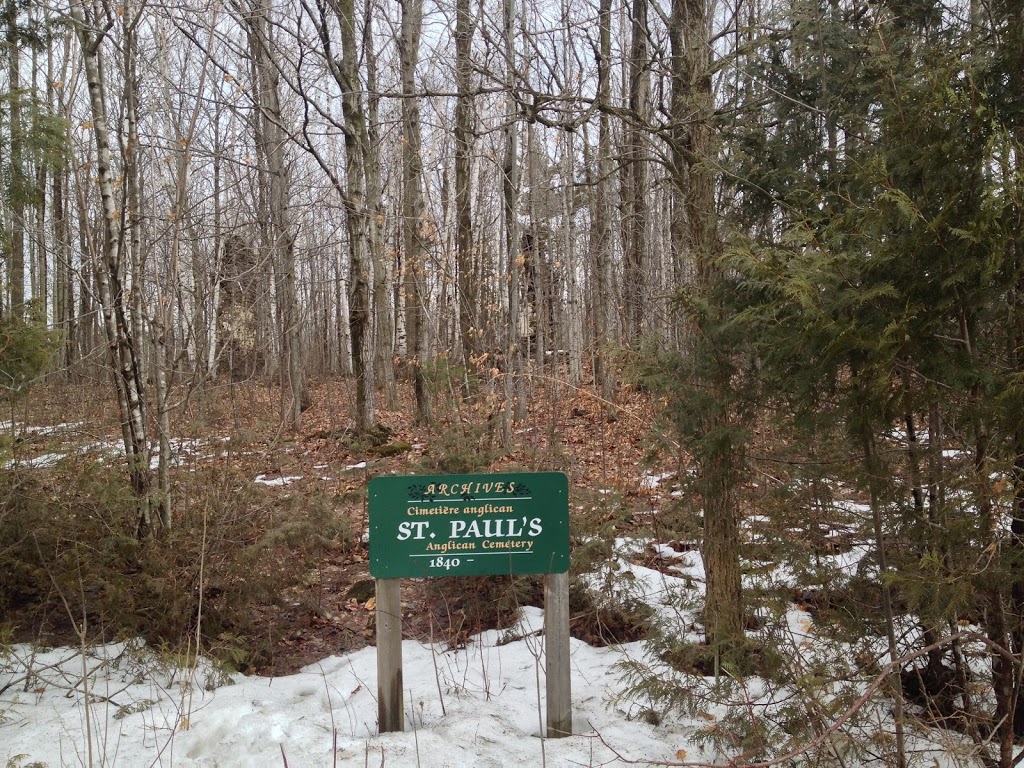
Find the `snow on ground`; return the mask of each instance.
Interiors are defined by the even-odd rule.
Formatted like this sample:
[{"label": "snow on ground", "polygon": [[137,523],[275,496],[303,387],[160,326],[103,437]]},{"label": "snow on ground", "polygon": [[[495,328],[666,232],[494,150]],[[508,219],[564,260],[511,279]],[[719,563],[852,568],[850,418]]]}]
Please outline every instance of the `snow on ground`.
[{"label": "snow on ground", "polygon": [[299,480],[303,479],[303,476],[284,476],[270,477],[264,474],[259,474],[254,480],[255,483],[273,487],[286,485]]},{"label": "snow on ground", "polygon": [[[745,680],[742,698],[707,700],[696,717],[668,716],[653,726],[643,703],[625,696],[624,661],[651,661],[642,642],[597,649],[575,639],[570,644],[574,736],[560,739],[543,739],[545,702],[543,610],[526,606],[517,627],[475,635],[464,648],[454,649],[407,640],[403,643],[404,733],[377,733],[376,648],[370,647],[341,656],[331,656],[290,676],[271,678],[228,674],[204,659],[191,668],[138,642],[92,647],[84,658],[74,649],[40,649],[18,644],[0,657],[0,765],[16,768],[35,766],[396,766],[455,767],[652,765],[675,762],[727,764],[737,753],[716,754],[697,741],[701,732],[717,728],[732,709],[769,706],[767,686],[756,678]],[[678,576],[636,565],[619,556],[588,580],[597,594],[636,598],[652,606],[661,621],[671,621],[690,642],[699,642],[691,614],[679,604],[680,593],[701,600],[704,569],[699,552],[681,552],[647,541],[617,540],[617,552],[638,552],[649,546],[675,565]],[[791,606],[785,616],[787,643],[810,659],[825,651],[829,639],[817,636],[811,616]],[[913,736],[918,765],[957,766],[932,731]],[[875,729],[891,727],[884,703],[871,716]],[[838,568],[851,568],[858,554],[837,555]],[[694,685],[710,685],[710,679],[692,678]]]},{"label": "snow on ground", "polygon": [[[288,677],[268,678],[224,673],[205,659],[190,667],[136,642],[93,647],[83,656],[74,649],[42,649],[21,645],[0,651],[0,767],[25,768],[32,766],[333,766],[567,766],[646,765],[676,761],[725,764],[736,755],[706,752],[695,739],[729,714],[729,702],[708,703],[698,717],[666,717],[656,726],[647,721],[643,705],[624,696],[623,662],[648,660],[641,642],[602,649],[571,640],[573,737],[544,739],[545,688],[542,609],[525,608],[517,628],[481,633],[459,650],[407,640],[403,645],[406,728],[402,734],[377,733],[376,648],[327,658]],[[637,600],[652,606],[659,621],[671,623],[679,637],[700,643],[694,615],[684,604],[700,604],[706,575],[700,553],[646,540],[616,540],[617,557],[587,579],[592,590],[606,599]],[[791,606],[783,618],[785,642],[810,659],[824,654],[829,639],[817,636],[811,616]],[[841,581],[855,573],[869,548],[861,543],[844,552],[819,557],[820,567]],[[745,586],[798,587],[800,576],[783,563],[744,577]],[[930,765],[952,765],[930,733],[912,740],[918,755]],[[201,441],[173,441],[174,460],[208,458]],[[656,553],[664,566],[657,571],[629,562],[629,556]],[[860,518],[871,512],[863,505],[837,499],[836,509]],[[644,476],[640,488],[654,493],[673,473]],[[20,459],[21,466],[47,466],[61,458],[58,453]],[[302,477],[260,475],[254,481],[268,486],[285,485]],[[735,706],[752,706],[763,685],[754,679],[745,681],[747,701]],[[93,443],[69,450],[117,453],[117,446]],[[746,528],[752,537],[766,521],[750,516]],[[884,705],[875,711],[879,725],[888,720]],[[344,468],[348,471],[365,468],[364,462]]]},{"label": "snow on ground", "polygon": [[[290,676],[272,678],[227,674],[205,660],[190,668],[137,642],[92,647],[84,660],[74,649],[38,649],[20,644],[0,659],[0,766],[94,766],[396,766],[457,767],[646,765],[677,761],[724,764],[735,755],[716,754],[699,745],[696,737],[729,715],[728,701],[708,702],[698,717],[668,716],[656,726],[647,721],[643,704],[624,696],[623,661],[646,660],[642,642],[597,649],[575,639],[570,644],[574,736],[560,739],[540,738],[544,732],[545,688],[542,609],[525,607],[518,627],[483,632],[459,650],[407,640],[403,645],[403,679],[406,727],[404,733],[377,733],[376,648],[370,647],[341,656],[331,656]],[[620,557],[589,579],[598,594],[622,590],[654,607],[660,619],[691,627],[692,618],[677,603],[681,589],[699,600],[704,571],[699,552],[680,553],[647,541],[617,540],[616,551],[637,553],[649,545],[678,566],[678,576],[636,565]],[[817,642],[810,616],[794,608],[785,616],[794,646]],[[762,684],[754,678],[746,682],[748,696],[758,697]],[[934,757],[934,744],[923,748]]]},{"label": "snow on ground", "polygon": [[644,762],[676,760],[682,749],[691,760],[709,758],[691,743],[695,726],[682,723],[654,726],[635,718],[630,704],[611,701],[620,675],[614,664],[641,652],[639,645],[600,649],[572,640],[573,737],[542,740],[544,709],[543,639],[534,633],[544,622],[541,610],[526,607],[520,626],[511,631],[489,631],[475,637],[465,649],[450,651],[412,641],[404,642],[405,733],[377,734],[376,651],[371,647],[347,655],[330,657],[291,676],[276,678],[231,676],[229,684],[203,690],[214,673],[208,665],[183,670],[136,645],[110,645],[93,649],[89,659],[88,724],[80,658],[73,650],[57,649],[36,653],[17,645],[0,678],[0,721],[0,764],[26,765],[38,761],[48,766],[102,765],[137,766],[313,766],[345,765],[406,766],[609,765],[623,758]]},{"label": "snow on ground", "polygon": [[671,479],[677,473],[669,471],[657,474],[648,474],[641,478],[640,483],[641,490],[653,490],[658,488],[664,480]]}]

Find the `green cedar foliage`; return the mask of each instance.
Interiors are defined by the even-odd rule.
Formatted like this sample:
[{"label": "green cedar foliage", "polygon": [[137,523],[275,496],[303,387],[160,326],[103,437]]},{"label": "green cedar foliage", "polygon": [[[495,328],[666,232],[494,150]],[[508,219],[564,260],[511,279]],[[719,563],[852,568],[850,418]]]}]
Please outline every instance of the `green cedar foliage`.
[{"label": "green cedar foliage", "polygon": [[44,374],[49,364],[56,346],[56,333],[47,330],[45,324],[38,320],[26,321],[16,318],[9,318],[0,322],[0,391],[10,399],[16,399]]},{"label": "green cedar foliage", "polygon": [[[733,127],[730,138],[738,216],[722,266],[735,279],[737,335],[749,340],[764,401],[784,404],[788,433],[813,442],[823,422],[843,423],[861,467],[846,478],[872,494],[886,514],[880,529],[891,552],[896,603],[921,623],[923,644],[947,637],[960,620],[975,623],[1012,654],[1022,651],[1021,522],[1024,442],[1021,426],[1021,221],[1020,91],[1006,85],[1019,80],[1020,8],[994,15],[991,26],[971,26],[928,2],[898,0],[885,6],[796,3],[785,18],[789,33],[758,40],[765,97],[761,119]],[[980,745],[997,728],[1000,760],[1024,724],[1020,705],[1011,713],[1013,697],[997,691],[992,711],[975,717],[963,691],[959,716]],[[930,670],[959,663],[955,644],[927,659]],[[1003,679],[1005,661],[993,656],[993,676]],[[962,689],[971,672],[962,664],[956,669]]]}]

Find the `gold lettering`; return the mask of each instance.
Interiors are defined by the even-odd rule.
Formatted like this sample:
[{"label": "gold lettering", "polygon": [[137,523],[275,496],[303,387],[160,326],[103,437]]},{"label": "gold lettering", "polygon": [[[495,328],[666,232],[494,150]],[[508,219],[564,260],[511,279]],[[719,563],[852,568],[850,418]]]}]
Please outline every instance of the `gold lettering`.
[{"label": "gold lettering", "polygon": [[488,540],[484,540],[481,545],[481,548],[487,550],[494,550],[498,549],[505,550],[524,550],[531,552],[535,542],[531,540],[515,540],[511,541],[501,540],[496,541]]},{"label": "gold lettering", "polygon": [[425,549],[432,552],[438,552],[443,554],[452,551],[459,551],[476,550],[476,542],[466,542],[448,541],[439,544],[433,543],[428,543]]}]

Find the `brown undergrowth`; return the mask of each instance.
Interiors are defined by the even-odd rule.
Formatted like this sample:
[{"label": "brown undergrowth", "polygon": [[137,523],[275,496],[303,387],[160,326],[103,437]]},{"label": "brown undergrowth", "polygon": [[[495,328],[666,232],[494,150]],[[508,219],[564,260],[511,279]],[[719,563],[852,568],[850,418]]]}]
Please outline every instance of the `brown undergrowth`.
[{"label": "brown undergrowth", "polygon": [[[116,408],[102,382],[50,385],[37,389],[13,417],[19,461],[1,470],[0,569],[9,574],[0,586],[0,623],[13,629],[15,639],[57,644],[75,642],[83,621],[97,642],[135,635],[172,647],[201,641],[202,648],[247,671],[275,675],[374,642],[373,596],[366,543],[366,483],[371,476],[446,471],[564,471],[570,476],[574,541],[582,541],[599,529],[604,538],[635,529],[656,499],[640,484],[654,457],[675,466],[679,457],[652,449],[658,441],[650,395],[624,388],[611,412],[589,386],[574,387],[554,378],[531,379],[528,418],[513,425],[511,443],[502,446],[493,399],[439,403],[434,424],[416,427],[410,390],[400,385],[398,400],[377,410],[382,430],[372,436],[354,434],[351,420],[353,388],[349,380],[314,381],[312,404],[297,435],[281,430],[277,420],[278,389],[258,382],[212,383],[181,395],[173,423],[183,439],[173,470],[174,530],[150,541],[134,539],[134,512],[120,460],[95,446],[117,445]],[[509,625],[519,604],[541,604],[540,578],[408,581],[402,585],[405,636],[459,645],[481,629]],[[577,595],[573,626],[579,635],[614,642],[640,635],[626,617],[615,617],[616,627]],[[45,453],[63,457],[43,468],[24,461]],[[56,432],[29,432],[24,426],[66,425]]]}]

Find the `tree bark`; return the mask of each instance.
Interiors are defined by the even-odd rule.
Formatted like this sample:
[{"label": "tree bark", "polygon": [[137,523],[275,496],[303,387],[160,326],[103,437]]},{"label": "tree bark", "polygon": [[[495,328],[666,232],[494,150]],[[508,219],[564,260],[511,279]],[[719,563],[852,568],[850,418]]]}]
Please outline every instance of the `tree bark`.
[{"label": "tree bark", "polygon": [[[722,275],[716,261],[717,251],[714,189],[712,133],[713,101],[711,73],[711,5],[705,0],[672,0],[669,35],[672,48],[672,75],[670,164],[677,205],[686,211],[685,246],[695,265],[697,288],[714,305],[714,290]],[[717,402],[705,419],[703,430],[708,446],[698,458],[703,476],[704,529],[703,554],[707,571],[706,617],[709,643],[722,655],[741,654],[745,643],[738,529],[739,509],[737,495],[743,458],[742,446],[734,439],[734,417],[729,401],[729,371],[726,350],[713,350],[710,356],[715,361],[702,375],[702,384]],[[697,333],[690,336],[696,344],[705,335],[699,326],[721,322],[720,310],[713,307],[697,317]]]},{"label": "tree bark", "polygon": [[7,291],[10,316],[16,320],[24,320],[26,312],[24,284],[25,276],[25,219],[27,187],[23,153],[24,134],[22,122],[22,104],[20,64],[20,50],[21,44],[18,22],[18,3],[14,0],[5,0],[5,16],[8,51],[9,125],[9,182],[8,195],[11,209]]},{"label": "tree bark", "polygon": [[341,57],[332,63],[338,83],[342,90],[342,109],[344,121],[346,178],[345,197],[346,219],[349,242],[349,325],[353,358],[353,370],[356,381],[356,428],[362,432],[376,427],[373,329],[371,306],[371,255],[375,247],[370,226],[366,189],[366,177],[368,157],[370,152],[366,118],[363,108],[359,78],[359,53],[356,43],[356,25],[354,0],[331,0],[340,27]]},{"label": "tree bark", "polygon": [[138,520],[137,533],[141,536],[154,529],[151,470],[146,427],[146,408],[139,356],[132,334],[130,318],[125,308],[120,266],[121,236],[121,213],[116,199],[110,139],[103,93],[104,87],[100,62],[100,46],[103,38],[88,18],[83,0],[72,0],[70,11],[82,52],[93,123],[93,131],[97,153],[97,169],[102,209],[102,246],[99,262],[95,266],[95,278],[104,331],[112,365],[130,481],[138,503]]},{"label": "tree bark", "polygon": [[646,331],[647,316],[645,267],[649,259],[649,214],[647,197],[650,193],[644,124],[647,120],[650,97],[650,63],[648,17],[648,0],[632,0],[632,16],[630,52],[628,61],[629,107],[632,118],[626,125],[624,143],[623,187],[624,233],[625,241],[623,287],[623,307],[626,343],[637,345]]},{"label": "tree bark", "polygon": [[396,409],[398,401],[394,367],[394,323],[388,287],[390,266],[381,247],[384,212],[382,204],[382,192],[380,150],[381,143],[379,110],[380,98],[377,85],[377,59],[373,41],[372,0],[366,0],[364,7],[363,51],[366,73],[367,109],[367,134],[365,166],[368,218],[373,276],[373,305],[375,352],[375,371],[385,395],[388,409]]},{"label": "tree bark", "polygon": [[455,169],[456,260],[458,276],[459,306],[459,326],[467,383],[472,376],[479,352],[480,331],[477,326],[478,304],[478,286],[475,278],[474,239],[472,216],[471,187],[473,128],[470,55],[474,26],[469,0],[456,0],[455,55],[456,100],[454,125]]},{"label": "tree bark", "polygon": [[[503,442],[510,445],[512,422],[526,419],[526,401],[523,352],[521,344],[521,292],[523,261],[519,220],[519,205],[520,171],[518,153],[518,114],[514,101],[509,99],[505,115],[504,136],[504,154],[502,168],[502,195],[504,234],[504,261],[508,272],[507,295],[508,311],[505,346],[505,389],[506,411],[503,428]],[[516,0],[503,0],[503,25],[506,87],[512,90],[514,86],[513,79],[516,75],[515,46]]]},{"label": "tree bark", "polygon": [[595,212],[592,221],[592,308],[595,349],[594,361],[595,377],[607,417],[612,415],[616,387],[610,359],[610,349],[614,340],[612,281],[612,250],[613,240],[611,199],[612,195],[612,130],[608,109],[611,105],[611,0],[600,0],[599,18],[598,103],[601,108],[599,114],[597,161],[597,177],[594,184]]},{"label": "tree bark", "polygon": [[403,178],[402,242],[403,246],[407,346],[406,357],[412,375],[417,408],[416,419],[418,424],[428,424],[431,419],[431,399],[423,366],[427,359],[427,344],[425,303],[427,298],[427,288],[425,282],[425,261],[428,248],[424,230],[427,224],[424,218],[422,148],[419,105],[415,96],[415,71],[418,60],[422,23],[422,0],[402,0],[402,15],[399,48],[401,75],[403,140],[402,146]]},{"label": "tree bark", "polygon": [[281,351],[280,372],[282,390],[281,405],[281,423],[296,432],[301,428],[301,414],[307,397],[304,366],[302,362],[301,329],[295,274],[295,234],[290,211],[290,184],[285,150],[289,138],[285,130],[279,92],[279,73],[273,60],[275,44],[271,36],[271,7],[268,0],[259,0],[245,20],[257,82],[258,113],[256,117],[256,139],[264,165],[262,182],[267,193],[269,243],[274,269]]}]

